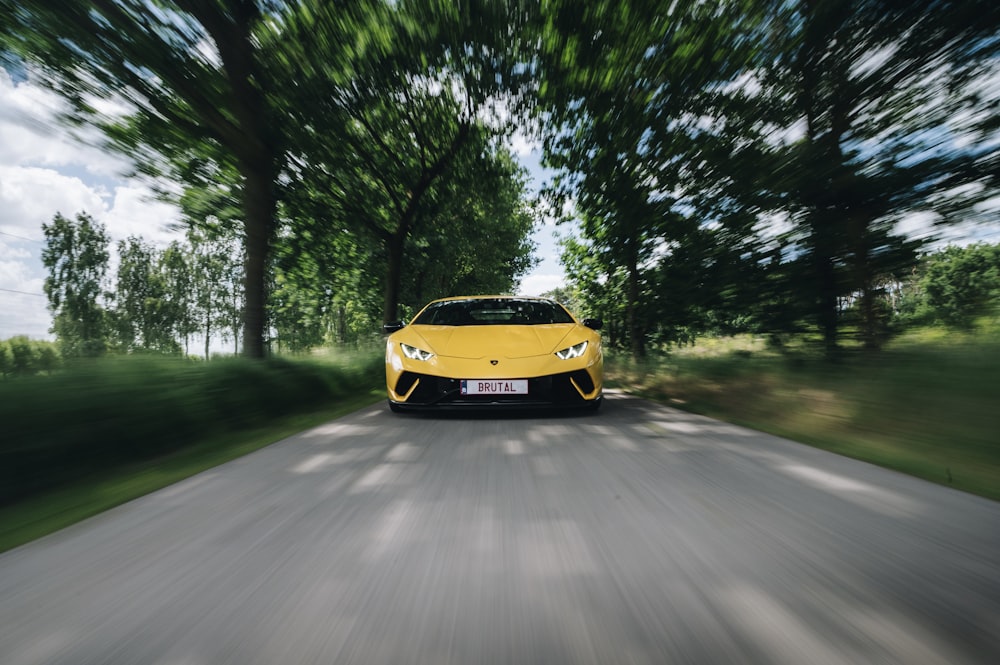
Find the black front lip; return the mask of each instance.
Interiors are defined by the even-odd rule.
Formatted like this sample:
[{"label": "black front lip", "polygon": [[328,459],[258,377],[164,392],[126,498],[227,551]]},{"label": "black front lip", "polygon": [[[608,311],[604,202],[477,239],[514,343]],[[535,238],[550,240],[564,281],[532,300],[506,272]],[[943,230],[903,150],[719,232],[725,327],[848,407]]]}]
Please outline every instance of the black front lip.
[{"label": "black front lip", "polygon": [[591,377],[584,369],[568,373],[529,378],[528,394],[521,396],[470,396],[461,394],[460,380],[442,377],[404,372],[399,378],[395,392],[400,395],[407,392],[416,385],[406,402],[392,402],[403,408],[425,409],[526,408],[540,408],[585,406],[594,402],[583,398],[573,382],[585,393],[593,392],[595,386]]},{"label": "black front lip", "polygon": [[508,411],[519,411],[561,409],[582,409],[593,405],[598,400],[582,400],[577,403],[545,402],[539,401],[478,401],[474,402],[462,401],[451,401],[428,403],[391,402],[396,406],[406,411],[420,412],[455,411],[465,411],[472,412],[480,410],[487,411],[501,410]]}]

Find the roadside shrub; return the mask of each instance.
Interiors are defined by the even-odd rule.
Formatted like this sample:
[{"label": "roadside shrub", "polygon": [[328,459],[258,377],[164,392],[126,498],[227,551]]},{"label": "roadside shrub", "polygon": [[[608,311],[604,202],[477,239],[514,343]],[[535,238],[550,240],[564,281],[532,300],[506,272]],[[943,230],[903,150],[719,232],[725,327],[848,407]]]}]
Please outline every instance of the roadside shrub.
[{"label": "roadside shrub", "polygon": [[61,366],[61,359],[57,346],[51,342],[40,340],[32,340],[25,336],[16,336],[5,341],[0,341],[0,377],[17,377],[34,375],[43,372],[50,373]]},{"label": "roadside shrub", "polygon": [[255,426],[284,415],[319,408],[344,395],[367,391],[377,386],[382,379],[380,358],[365,358],[356,369],[276,358],[264,362],[233,358],[208,363],[174,358],[134,356],[96,359],[78,363],[53,376],[29,376],[0,384],[0,421],[4,435],[0,439],[0,503],[68,481],[77,476],[111,466],[170,453],[212,434]]}]

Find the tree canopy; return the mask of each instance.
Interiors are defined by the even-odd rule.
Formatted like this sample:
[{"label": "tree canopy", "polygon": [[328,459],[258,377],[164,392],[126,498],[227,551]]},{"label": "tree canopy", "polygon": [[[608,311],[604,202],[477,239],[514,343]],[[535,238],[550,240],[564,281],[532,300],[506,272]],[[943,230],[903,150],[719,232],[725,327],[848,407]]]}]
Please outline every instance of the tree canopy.
[{"label": "tree canopy", "polygon": [[[848,335],[875,350],[891,330],[892,290],[916,265],[933,232],[915,235],[906,228],[918,215],[939,227],[968,220],[995,220],[997,127],[1000,7],[986,0],[815,0],[625,1],[435,0],[211,0],[93,0],[77,3],[0,0],[0,48],[24,60],[28,72],[69,101],[67,120],[98,126],[108,146],[134,157],[138,173],[159,182],[161,194],[179,203],[191,232],[187,244],[156,258],[137,241],[120,245],[124,259],[112,301],[128,320],[114,322],[121,347],[150,348],[243,326],[243,352],[257,358],[275,344],[292,350],[348,338],[448,293],[512,290],[533,264],[530,236],[540,209],[508,144],[512,130],[532,126],[556,177],[545,193],[549,204],[579,221],[580,236],[565,241],[563,257],[572,297],[605,319],[610,340],[637,355],[708,331],[817,332],[830,358]],[[242,289],[219,294],[184,272],[192,269],[230,284],[233,261],[242,261]],[[66,295],[53,292],[53,312],[65,310]]]}]

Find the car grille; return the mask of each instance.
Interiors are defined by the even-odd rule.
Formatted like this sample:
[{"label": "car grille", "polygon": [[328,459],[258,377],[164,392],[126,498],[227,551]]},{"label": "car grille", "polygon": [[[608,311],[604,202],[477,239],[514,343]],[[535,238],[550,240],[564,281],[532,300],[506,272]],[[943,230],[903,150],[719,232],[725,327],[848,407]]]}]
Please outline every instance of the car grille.
[{"label": "car grille", "polygon": [[411,405],[454,404],[492,404],[497,403],[524,404],[543,403],[566,404],[580,404],[585,401],[571,383],[571,379],[586,393],[592,392],[595,387],[590,375],[584,369],[568,373],[528,379],[528,395],[462,395],[460,391],[460,380],[406,372],[402,373],[395,387],[395,392],[402,395],[409,391],[419,378],[419,384],[406,402]]}]

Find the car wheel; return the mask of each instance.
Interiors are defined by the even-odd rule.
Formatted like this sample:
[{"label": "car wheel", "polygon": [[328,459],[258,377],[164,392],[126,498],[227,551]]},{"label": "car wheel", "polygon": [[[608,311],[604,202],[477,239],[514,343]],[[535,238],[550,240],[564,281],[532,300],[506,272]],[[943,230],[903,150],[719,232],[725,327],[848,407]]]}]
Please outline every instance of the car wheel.
[{"label": "car wheel", "polygon": [[401,413],[405,410],[400,406],[392,401],[388,401],[389,408],[391,412],[396,413]]},{"label": "car wheel", "polygon": [[586,404],[585,409],[588,412],[592,413],[596,413],[600,408],[603,402],[603,396]]}]

